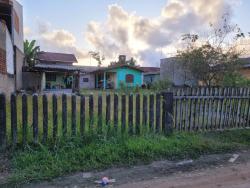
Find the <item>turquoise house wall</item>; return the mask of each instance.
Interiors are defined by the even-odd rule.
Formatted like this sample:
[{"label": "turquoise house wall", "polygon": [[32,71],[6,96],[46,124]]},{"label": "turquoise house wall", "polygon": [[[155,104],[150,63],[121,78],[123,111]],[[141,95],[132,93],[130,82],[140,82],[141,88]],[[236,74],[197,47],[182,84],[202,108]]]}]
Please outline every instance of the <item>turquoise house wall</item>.
[{"label": "turquoise house wall", "polygon": [[[125,67],[119,67],[121,68],[117,68],[110,71],[108,72],[116,72],[116,89],[120,89],[120,83],[122,82],[128,86],[130,87],[141,86],[143,83],[143,76],[142,72],[134,69],[132,69]],[[134,75],[134,82],[129,84],[126,83],[126,76],[127,74],[131,74]]]}]

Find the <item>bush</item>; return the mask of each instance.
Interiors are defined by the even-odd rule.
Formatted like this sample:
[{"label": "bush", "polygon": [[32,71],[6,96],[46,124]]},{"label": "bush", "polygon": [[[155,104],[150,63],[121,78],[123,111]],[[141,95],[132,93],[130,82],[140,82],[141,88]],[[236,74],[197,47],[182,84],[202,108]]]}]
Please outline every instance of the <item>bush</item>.
[{"label": "bush", "polygon": [[250,80],[244,77],[239,73],[235,72],[237,73],[227,73],[225,74],[222,82],[222,86],[227,87],[249,87],[250,85]]},{"label": "bush", "polygon": [[167,79],[163,80],[159,80],[153,83],[150,87],[150,89],[157,91],[159,91],[167,89],[172,86],[172,83]]}]

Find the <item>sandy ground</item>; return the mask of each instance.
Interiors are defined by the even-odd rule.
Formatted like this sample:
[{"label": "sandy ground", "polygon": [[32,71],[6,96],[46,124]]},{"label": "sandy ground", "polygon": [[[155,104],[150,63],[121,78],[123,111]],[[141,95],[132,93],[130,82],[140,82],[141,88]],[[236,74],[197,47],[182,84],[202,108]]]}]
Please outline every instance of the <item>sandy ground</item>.
[{"label": "sandy ground", "polygon": [[66,188],[70,188],[101,187],[94,182],[105,176],[116,179],[116,182],[106,187],[131,188],[218,188],[250,188],[250,150],[246,151],[241,151],[236,153],[240,155],[233,163],[229,161],[235,153],[208,155],[201,156],[199,159],[186,159],[190,162],[178,161],[159,161],[146,165],[142,165],[130,167],[118,168],[111,168],[103,171],[87,172],[82,172],[63,177],[57,178],[48,182],[32,183],[28,185],[24,185],[21,187],[30,188],[42,188],[46,187],[51,188],[57,188],[61,187]]}]

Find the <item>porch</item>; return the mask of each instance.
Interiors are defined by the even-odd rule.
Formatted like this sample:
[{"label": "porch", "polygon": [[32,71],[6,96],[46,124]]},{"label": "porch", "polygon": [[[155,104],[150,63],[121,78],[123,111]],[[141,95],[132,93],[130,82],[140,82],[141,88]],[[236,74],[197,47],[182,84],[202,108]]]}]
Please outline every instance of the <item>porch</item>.
[{"label": "porch", "polygon": [[105,72],[97,72],[95,75],[95,88],[100,89],[115,89],[117,88],[116,84],[117,80],[117,73],[115,72],[107,72],[103,71]]}]

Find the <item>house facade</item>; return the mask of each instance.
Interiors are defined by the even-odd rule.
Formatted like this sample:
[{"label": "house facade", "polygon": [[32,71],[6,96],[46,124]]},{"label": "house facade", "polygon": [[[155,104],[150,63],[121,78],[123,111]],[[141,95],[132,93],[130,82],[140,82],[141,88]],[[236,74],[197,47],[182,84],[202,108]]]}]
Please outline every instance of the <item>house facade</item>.
[{"label": "house facade", "polygon": [[155,82],[159,80],[160,80],[160,68],[158,67],[141,67],[141,69],[142,69],[144,73],[143,74],[143,83],[146,85],[151,85]]},{"label": "house facade", "polygon": [[41,91],[64,90],[72,90],[80,83],[76,83],[76,79],[79,73],[79,69],[73,64],[78,62],[77,61],[76,57],[72,54],[59,53],[45,52],[38,52],[36,59],[36,63],[34,67],[24,67],[23,76],[24,80],[31,80],[24,83],[24,87],[26,90]]},{"label": "house facade", "polygon": [[119,64],[115,65],[112,65],[108,67],[105,68],[101,68],[91,73],[95,75],[95,88],[100,89],[119,89],[124,86],[125,87],[133,87],[142,86],[143,82],[143,70],[136,66],[132,66],[125,64]]},{"label": "house facade", "polygon": [[9,94],[16,91],[22,89],[22,70],[24,53],[23,40],[23,13],[22,6],[15,0],[0,0],[0,92],[3,92]]}]

